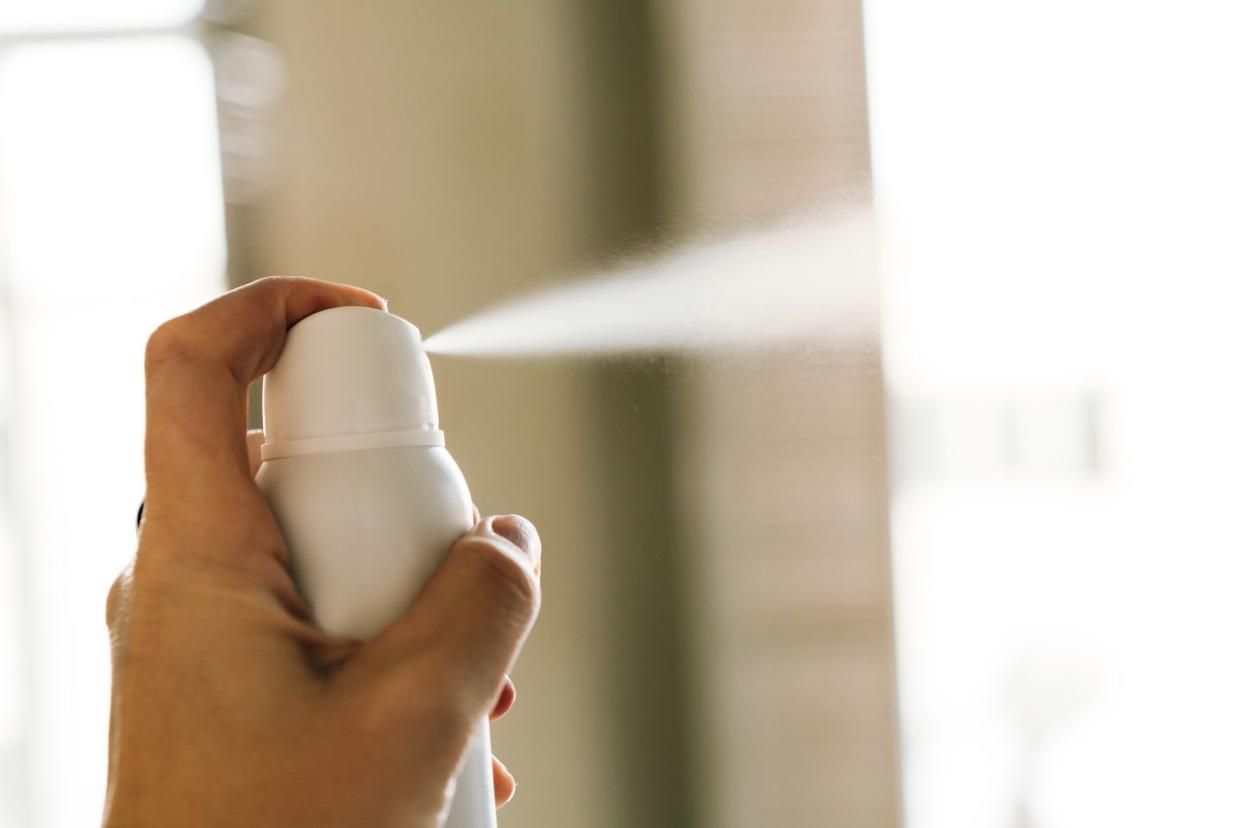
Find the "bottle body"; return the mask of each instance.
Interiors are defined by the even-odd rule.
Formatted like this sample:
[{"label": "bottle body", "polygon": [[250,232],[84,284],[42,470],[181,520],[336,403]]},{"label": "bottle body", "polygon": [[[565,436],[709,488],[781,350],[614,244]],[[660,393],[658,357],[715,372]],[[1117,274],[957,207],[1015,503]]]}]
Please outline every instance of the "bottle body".
[{"label": "bottle body", "polygon": [[[298,454],[264,461],[255,480],[264,492],[288,545],[293,576],[317,623],[324,631],[365,641],[384,629],[409,607],[456,540],[473,525],[473,504],[464,478],[449,452],[441,446],[416,445]],[[445,828],[488,828],[495,825],[490,739],[485,720],[468,747]]]}]

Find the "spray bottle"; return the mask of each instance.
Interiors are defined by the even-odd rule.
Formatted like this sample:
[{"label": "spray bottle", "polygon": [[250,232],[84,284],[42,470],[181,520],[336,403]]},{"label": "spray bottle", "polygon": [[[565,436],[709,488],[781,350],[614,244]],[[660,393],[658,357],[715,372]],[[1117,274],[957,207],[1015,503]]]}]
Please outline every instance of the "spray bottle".
[{"label": "spray bottle", "polygon": [[[367,308],[345,307],[314,313],[291,328],[279,362],[263,381],[264,460],[257,477],[287,542],[294,578],[321,629],[364,641],[384,629],[410,605],[457,538],[472,526],[473,506],[465,479],[444,445],[431,370],[418,329],[398,316]],[[496,826],[489,728],[484,719],[469,743],[445,828],[492,828]]]}]

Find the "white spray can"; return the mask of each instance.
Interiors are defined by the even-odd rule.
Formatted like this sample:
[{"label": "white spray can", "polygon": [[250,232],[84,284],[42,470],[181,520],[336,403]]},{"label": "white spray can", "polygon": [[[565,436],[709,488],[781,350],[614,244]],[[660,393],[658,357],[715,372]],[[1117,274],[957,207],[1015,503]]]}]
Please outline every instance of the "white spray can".
[{"label": "white spray can", "polygon": [[[444,446],[431,370],[418,329],[400,317],[372,309],[348,306],[315,313],[290,328],[281,358],[263,382],[264,445],[257,483],[265,493],[288,546],[294,578],[320,627],[330,633],[368,640],[394,621],[411,603],[457,539],[472,526],[473,503],[462,473]],[[445,826],[449,828],[492,828],[496,825],[489,728],[484,719],[469,744]]]}]

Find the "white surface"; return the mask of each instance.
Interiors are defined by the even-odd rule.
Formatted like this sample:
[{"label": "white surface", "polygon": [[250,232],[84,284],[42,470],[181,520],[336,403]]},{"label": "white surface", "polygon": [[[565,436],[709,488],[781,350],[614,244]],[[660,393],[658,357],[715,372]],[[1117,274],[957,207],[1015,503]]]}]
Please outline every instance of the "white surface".
[{"label": "white surface", "polygon": [[[1241,825],[1242,670],[1235,655],[1242,648],[1237,469],[1242,462],[1242,388],[1238,382],[1242,201],[1242,109],[1233,104],[1242,72],[1242,7],[1208,0],[1143,4],[1074,0],[1027,4],[875,0],[866,6],[874,171],[885,261],[885,356],[894,412],[926,411],[915,444],[895,439],[892,511],[907,821],[911,828]],[[989,427],[952,430],[943,416],[973,399],[1025,408],[1024,400],[1076,398],[1096,401],[1095,415],[1030,423],[1040,459],[1068,456],[1091,429],[1099,450],[1096,464],[1012,463]],[[941,458],[938,472],[915,479],[908,473],[913,452]]]},{"label": "white surface", "polygon": [[327,631],[363,640],[376,635],[410,606],[425,581],[438,566],[455,540],[471,528],[473,505],[464,479],[446,448],[419,446],[306,454],[263,462],[257,479],[268,498],[290,549],[294,576],[319,625]]},{"label": "white surface", "polygon": [[10,0],[0,5],[0,35],[37,32],[44,33],[58,33],[143,28],[170,27],[186,23],[196,16],[202,8],[203,0],[84,0]]},{"label": "white surface", "polygon": [[305,318],[290,330],[278,366],[263,380],[265,440],[274,443],[349,435],[438,429],[438,417],[433,376],[417,328],[400,317],[370,308],[346,307],[322,311]]},{"label": "white surface", "polygon": [[[294,576],[318,624],[327,631],[360,639],[372,638],[407,609],[454,543],[473,524],[473,503],[462,473],[443,446],[403,446],[306,453],[263,462],[257,477],[288,543]],[[436,402],[432,375],[416,329],[398,317],[374,310],[343,308],[313,314],[291,330],[279,362],[263,381],[266,440],[328,439],[436,428]],[[447,828],[487,828],[496,825],[489,730],[485,721],[469,747],[446,824]]]}]

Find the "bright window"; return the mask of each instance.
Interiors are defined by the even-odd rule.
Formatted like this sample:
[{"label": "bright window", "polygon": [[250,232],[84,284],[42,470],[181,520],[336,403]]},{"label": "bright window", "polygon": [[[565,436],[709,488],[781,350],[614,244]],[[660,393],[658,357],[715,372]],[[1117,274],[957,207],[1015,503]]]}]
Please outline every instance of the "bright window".
[{"label": "bright window", "polygon": [[1235,825],[1242,823],[1236,780],[1242,777],[1241,557],[1238,469],[1242,461],[1242,384],[1238,380],[1242,205],[1242,109],[1233,104],[1242,72],[1242,14],[1236,4],[1199,0],[1142,4],[1071,0],[1016,5],[969,0],[873,0],[866,8],[876,196],[887,233],[885,355],[893,415],[893,536],[907,822],[913,828]]},{"label": "bright window", "polygon": [[[105,779],[109,672],[103,601],[109,584],[134,551],[134,514],[142,492],[142,352],[146,336],[159,322],[208,298],[224,286],[225,249],[214,84],[211,63],[199,42],[177,33],[152,32],[139,36],[7,41],[0,48],[0,277],[4,282],[0,328],[5,472],[0,509],[0,585],[12,592],[0,597],[0,659],[18,666],[0,686],[0,825],[78,826],[98,823]],[[92,28],[171,24],[194,12],[199,3],[19,4],[0,12],[0,28]],[[103,19],[104,6],[118,15]]]},{"label": "bright window", "polygon": [[10,2],[0,5],[0,35],[16,34],[57,33],[173,27],[188,22],[198,14],[203,5],[202,0],[85,0],[28,0],[24,2]]}]

